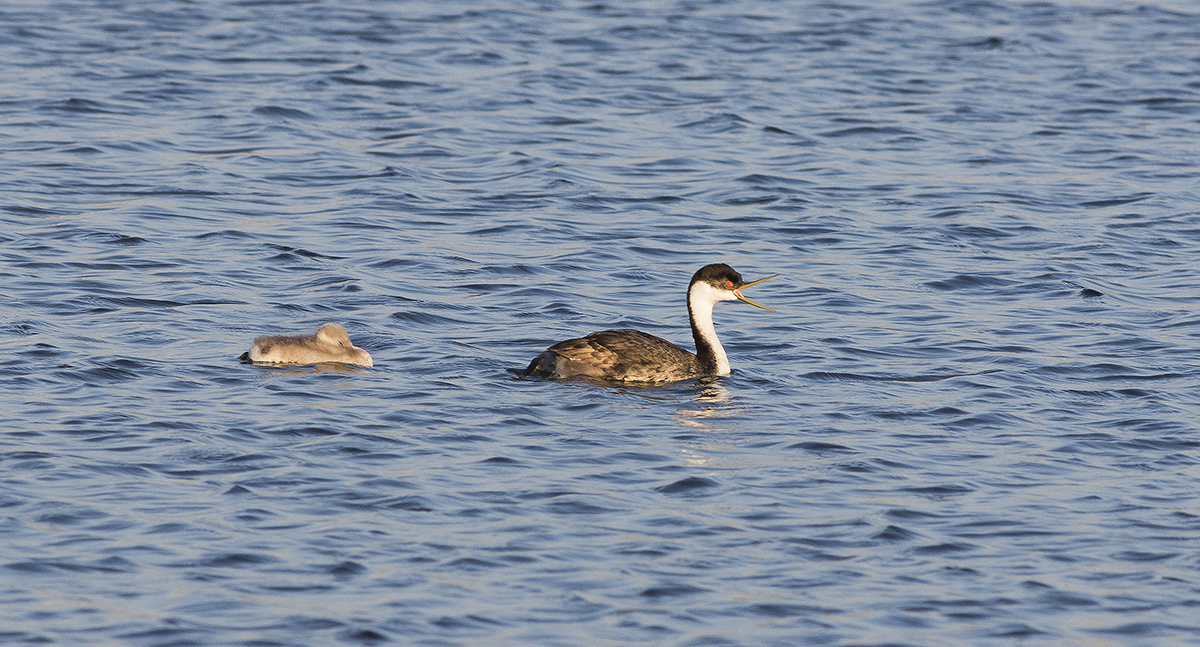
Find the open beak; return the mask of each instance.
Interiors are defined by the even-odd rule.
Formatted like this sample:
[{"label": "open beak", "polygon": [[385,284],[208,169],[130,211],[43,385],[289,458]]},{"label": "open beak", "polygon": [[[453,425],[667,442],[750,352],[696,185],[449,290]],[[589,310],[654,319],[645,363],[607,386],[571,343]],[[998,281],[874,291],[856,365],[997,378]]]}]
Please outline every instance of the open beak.
[{"label": "open beak", "polygon": [[734,295],[740,300],[749,304],[765,310],[776,312],[770,308],[757,303],[749,299],[742,295],[741,291],[749,287],[756,285],[774,277],[779,276],[779,274],[774,274],[752,282],[744,284],[733,291]]}]

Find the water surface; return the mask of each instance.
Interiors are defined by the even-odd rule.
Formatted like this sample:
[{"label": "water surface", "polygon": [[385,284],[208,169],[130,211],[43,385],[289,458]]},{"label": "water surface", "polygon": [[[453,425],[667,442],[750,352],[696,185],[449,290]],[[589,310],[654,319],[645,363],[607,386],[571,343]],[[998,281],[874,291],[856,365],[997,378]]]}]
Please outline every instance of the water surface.
[{"label": "water surface", "polygon": [[[1200,644],[1200,496],[1200,194],[1200,16],[1189,2],[881,2],[382,3],[312,1],[277,3],[20,3],[0,8],[0,256],[0,510],[0,643],[67,645],[1105,645]],[[690,346],[682,290],[694,270],[726,261],[750,280],[780,272],[751,295],[779,313],[720,303],[715,318],[735,371],[727,378],[640,388],[516,379],[511,373],[551,343],[603,328],[635,327]],[[269,368],[237,363],[257,334],[307,334],[333,320],[375,358],[373,369]]]}]

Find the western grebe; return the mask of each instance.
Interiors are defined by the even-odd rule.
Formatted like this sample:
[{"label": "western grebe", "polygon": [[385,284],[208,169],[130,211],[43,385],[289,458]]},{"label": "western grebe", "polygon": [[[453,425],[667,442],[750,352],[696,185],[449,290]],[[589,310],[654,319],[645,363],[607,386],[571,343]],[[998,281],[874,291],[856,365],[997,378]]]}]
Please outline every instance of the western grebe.
[{"label": "western grebe", "polygon": [[610,330],[593,333],[583,338],[567,340],[552,346],[535,358],[521,374],[551,378],[584,377],[615,381],[642,382],[666,382],[713,375],[729,375],[730,367],[726,354],[717,336],[712,318],[713,307],[719,301],[740,300],[766,310],[772,310],[744,297],[740,291],[779,275],[773,275],[746,284],[739,273],[726,264],[711,264],[700,269],[692,276],[687,293],[687,304],[692,333],[697,348],[694,354],[664,339],[632,329]]},{"label": "western grebe", "polygon": [[240,359],[247,362],[300,365],[332,362],[370,367],[374,364],[368,352],[352,344],[345,329],[339,324],[329,323],[320,327],[315,334],[307,336],[264,336],[256,338],[251,350],[243,354]]}]

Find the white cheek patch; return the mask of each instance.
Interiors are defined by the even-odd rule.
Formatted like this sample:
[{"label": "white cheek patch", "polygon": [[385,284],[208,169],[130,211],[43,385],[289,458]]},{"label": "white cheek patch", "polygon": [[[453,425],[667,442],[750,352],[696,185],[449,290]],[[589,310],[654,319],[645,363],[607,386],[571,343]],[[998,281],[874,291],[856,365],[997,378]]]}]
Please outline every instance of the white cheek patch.
[{"label": "white cheek patch", "polygon": [[736,300],[737,298],[731,290],[720,290],[705,282],[697,282],[692,287],[692,292],[697,300],[709,303],[715,303],[719,301],[730,300]]}]

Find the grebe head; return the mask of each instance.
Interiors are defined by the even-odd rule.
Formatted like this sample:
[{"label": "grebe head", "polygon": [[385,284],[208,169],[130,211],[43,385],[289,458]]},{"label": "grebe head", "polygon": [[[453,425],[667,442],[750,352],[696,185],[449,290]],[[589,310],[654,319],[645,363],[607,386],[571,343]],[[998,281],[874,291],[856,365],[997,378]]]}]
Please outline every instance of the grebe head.
[{"label": "grebe head", "polygon": [[317,331],[315,335],[317,339],[331,345],[339,346],[349,348],[353,347],[346,330],[341,325],[334,323],[328,323],[321,326]]},{"label": "grebe head", "polygon": [[697,298],[713,304],[718,301],[740,300],[756,307],[772,311],[772,309],[757,303],[745,297],[742,293],[744,289],[758,284],[779,275],[775,274],[749,283],[744,282],[740,274],[731,267],[725,264],[711,264],[703,267],[694,274],[689,285],[689,295],[693,295]]}]

